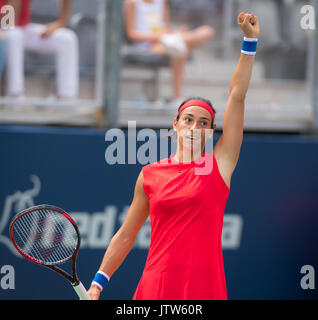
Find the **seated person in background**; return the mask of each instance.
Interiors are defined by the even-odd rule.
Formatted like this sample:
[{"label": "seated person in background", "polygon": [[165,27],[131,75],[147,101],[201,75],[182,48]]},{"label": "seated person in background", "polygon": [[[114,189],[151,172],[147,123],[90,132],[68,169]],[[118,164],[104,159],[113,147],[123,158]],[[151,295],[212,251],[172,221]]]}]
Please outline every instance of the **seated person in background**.
[{"label": "seated person in background", "polygon": [[172,31],[170,25],[170,16],[169,7],[166,0],[125,0],[124,7],[124,12],[125,30],[127,38],[134,43],[134,47],[141,51],[147,51],[156,54],[171,56],[171,69],[173,77],[173,105],[180,103],[184,100],[182,91],[184,72],[189,53],[194,49],[199,47],[214,37],[214,29],[208,26],[202,26],[192,30],[180,29],[182,30]]},{"label": "seated person in background", "polygon": [[0,8],[4,5],[8,4],[13,6],[15,10],[15,23],[16,27],[5,31],[5,35],[7,42],[7,86],[9,95],[16,97],[23,97],[24,93],[24,50],[27,50],[45,54],[54,54],[56,58],[56,72],[57,94],[60,99],[73,99],[78,95],[79,77],[78,37],[72,30],[65,28],[71,11],[72,0],[61,0],[61,6],[59,18],[54,22],[47,25],[36,24],[30,22],[30,12],[32,0],[0,0]]}]

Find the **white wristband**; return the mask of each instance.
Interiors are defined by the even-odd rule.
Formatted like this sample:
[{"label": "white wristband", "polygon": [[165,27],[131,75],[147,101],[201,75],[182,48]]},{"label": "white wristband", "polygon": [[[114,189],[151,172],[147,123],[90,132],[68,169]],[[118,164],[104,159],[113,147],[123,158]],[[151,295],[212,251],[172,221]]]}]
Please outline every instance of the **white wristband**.
[{"label": "white wristband", "polygon": [[258,38],[249,38],[244,36],[244,40],[246,41],[253,42],[257,42],[258,40]]}]

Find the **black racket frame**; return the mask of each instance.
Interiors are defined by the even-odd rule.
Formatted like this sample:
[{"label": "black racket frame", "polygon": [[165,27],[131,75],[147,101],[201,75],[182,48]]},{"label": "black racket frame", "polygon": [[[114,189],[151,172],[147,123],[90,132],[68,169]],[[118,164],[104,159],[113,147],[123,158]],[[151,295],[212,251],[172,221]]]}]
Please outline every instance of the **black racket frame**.
[{"label": "black racket frame", "polygon": [[[56,272],[67,279],[73,286],[77,286],[80,282],[77,275],[76,268],[76,262],[80,246],[81,240],[79,229],[74,221],[68,213],[62,209],[56,206],[45,204],[40,204],[42,205],[33,206],[22,211],[16,214],[12,220],[10,224],[9,229],[10,238],[12,242],[17,250],[23,257],[32,262],[46,267]],[[60,213],[66,217],[70,221],[74,228],[77,234],[78,239],[76,247],[72,255],[69,257],[60,261],[56,264],[46,264],[42,262],[38,261],[25,253],[21,250],[14,239],[13,232],[12,232],[15,222],[20,218],[25,215],[26,215],[39,210],[49,210],[54,211]],[[73,275],[71,275],[57,266],[63,264],[71,260],[72,260],[72,271]]]}]

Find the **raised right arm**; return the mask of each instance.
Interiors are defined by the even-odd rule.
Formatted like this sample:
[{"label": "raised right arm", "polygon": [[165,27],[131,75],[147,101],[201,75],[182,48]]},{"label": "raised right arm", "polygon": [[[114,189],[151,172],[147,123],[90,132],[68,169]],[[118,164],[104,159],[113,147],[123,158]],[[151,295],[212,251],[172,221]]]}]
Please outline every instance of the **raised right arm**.
[{"label": "raised right arm", "polygon": [[[143,174],[141,170],[136,183],[133,200],[131,204],[126,217],[122,225],[113,237],[106,251],[99,269],[111,277],[113,274],[120,266],[132,248],[139,231],[149,215],[149,207],[148,198],[145,193],[143,187]],[[96,285],[92,284],[88,292],[92,300],[99,300],[100,290]]]}]

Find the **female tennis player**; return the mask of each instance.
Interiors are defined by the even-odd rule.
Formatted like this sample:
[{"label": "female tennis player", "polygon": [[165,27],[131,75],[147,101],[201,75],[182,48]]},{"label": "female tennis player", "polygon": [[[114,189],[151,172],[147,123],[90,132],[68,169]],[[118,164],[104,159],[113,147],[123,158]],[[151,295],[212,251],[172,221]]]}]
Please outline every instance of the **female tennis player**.
[{"label": "female tennis player", "polygon": [[[177,136],[177,152],[164,161],[149,164],[143,167],[136,182],[134,196],[124,223],[112,239],[107,249],[100,267],[88,292],[92,299],[98,299],[103,288],[131,250],[139,230],[150,214],[151,240],[145,268],[133,297],[136,300],[227,300],[227,293],[223,262],[221,238],[224,212],[230,189],[231,177],[238,161],[243,135],[245,99],[249,85],[254,61],[259,30],[258,18],[252,14],[241,12],[238,17],[238,23],[244,34],[240,57],[230,85],[229,96],[224,116],[223,131],[211,154],[204,152],[205,142],[214,130],[214,110],[208,100],[200,99],[191,99],[182,104],[178,110],[178,115],[172,124]],[[200,174],[196,170],[207,160],[213,165],[210,171],[203,170]],[[200,154],[194,151],[200,149]]]}]

